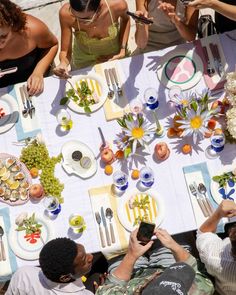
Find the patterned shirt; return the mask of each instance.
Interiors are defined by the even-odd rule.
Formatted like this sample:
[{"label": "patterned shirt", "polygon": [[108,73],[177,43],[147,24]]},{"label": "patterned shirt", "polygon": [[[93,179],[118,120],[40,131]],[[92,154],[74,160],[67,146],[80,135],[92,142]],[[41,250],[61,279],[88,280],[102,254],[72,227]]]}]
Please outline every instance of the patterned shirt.
[{"label": "patterned shirt", "polygon": [[231,252],[231,244],[229,238],[223,240],[214,233],[209,232],[205,233],[198,231],[197,246],[201,260],[204,263],[208,273],[215,277],[215,285],[217,290],[219,294],[224,295],[236,295],[236,260],[232,257]]},{"label": "patterned shirt", "polygon": [[[119,279],[111,274],[107,278],[104,284],[97,289],[96,295],[135,295],[142,294],[143,287],[151,281],[153,277],[157,275],[161,275],[164,270],[161,266],[158,268],[148,268],[142,269],[142,268],[138,270],[133,273],[132,278],[127,282]],[[195,280],[188,294],[191,295],[210,295],[214,293],[214,288],[212,282],[197,270],[197,262],[195,258],[191,255],[185,263],[189,264],[196,272]]]}]

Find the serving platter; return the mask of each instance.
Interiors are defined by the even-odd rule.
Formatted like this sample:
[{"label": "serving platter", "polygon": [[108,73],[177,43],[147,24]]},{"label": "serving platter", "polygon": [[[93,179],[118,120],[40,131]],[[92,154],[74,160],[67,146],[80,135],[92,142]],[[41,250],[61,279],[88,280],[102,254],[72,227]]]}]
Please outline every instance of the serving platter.
[{"label": "serving platter", "polygon": [[0,153],[0,201],[13,206],[17,205],[21,205],[29,201],[29,188],[32,182],[32,178],[28,170],[24,164],[20,160],[14,156],[6,153]]},{"label": "serving platter", "polygon": [[0,118],[0,134],[5,132],[9,130],[14,126],[18,119],[19,113],[18,109],[18,105],[16,101],[12,96],[8,94],[5,94],[0,97],[0,108],[3,108],[4,110],[5,115],[4,116]]},{"label": "serving platter", "polygon": [[203,75],[204,68],[203,63],[201,59],[194,49],[188,50],[190,49],[179,48],[181,49],[176,49],[165,54],[161,59],[160,65],[157,70],[157,76],[159,80],[165,87],[169,88],[175,85],[180,86],[182,90],[186,90],[191,88],[195,86],[199,82]]},{"label": "serving platter", "polygon": [[153,190],[149,190],[145,192],[140,192],[136,189],[127,192],[124,196],[120,199],[117,212],[119,220],[123,227],[129,231],[132,231],[140,224],[135,222],[140,218],[144,217],[145,211],[137,207],[131,209],[129,204],[135,201],[141,202],[145,198],[149,199],[146,205],[146,211],[147,217],[146,221],[154,223],[158,226],[162,223],[165,215],[164,202],[162,197],[157,191]]},{"label": "serving platter", "polygon": [[[88,105],[91,110],[91,112],[94,112],[101,108],[105,102],[107,98],[108,93],[108,89],[106,83],[101,76],[98,75],[94,73],[93,74],[85,75],[80,75],[74,76],[68,80],[70,83],[66,83],[66,91],[72,89],[71,84],[72,84],[75,89],[77,84],[78,86],[80,82],[81,81],[85,81],[89,84],[88,85],[94,96],[98,98],[98,102],[92,105]],[[81,107],[71,99],[69,99],[68,103],[68,107],[72,110],[78,113],[82,113],[82,114],[86,113],[83,107]]]},{"label": "serving platter", "polygon": [[44,217],[40,215],[36,214],[35,218],[38,223],[42,225],[40,235],[34,234],[30,234],[26,235],[25,231],[16,231],[17,225],[13,225],[10,229],[8,239],[9,237],[9,244],[13,252],[19,257],[26,260],[35,260],[39,258],[39,254],[43,246],[49,241],[55,237],[54,229],[52,226],[52,222],[48,220]]}]

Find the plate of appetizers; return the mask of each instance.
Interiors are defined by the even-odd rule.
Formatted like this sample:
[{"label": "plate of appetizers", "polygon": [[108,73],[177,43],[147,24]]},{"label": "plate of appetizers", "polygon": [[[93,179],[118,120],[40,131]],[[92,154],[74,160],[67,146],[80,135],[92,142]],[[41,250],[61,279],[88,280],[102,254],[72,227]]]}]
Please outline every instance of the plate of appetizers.
[{"label": "plate of appetizers", "polygon": [[13,127],[17,121],[19,116],[18,105],[16,101],[12,96],[8,94],[5,94],[0,97],[0,133],[3,133],[7,131]]},{"label": "plate of appetizers", "polygon": [[164,218],[165,211],[163,198],[161,196],[157,191],[153,190],[149,190],[145,192],[141,192],[136,189],[132,191],[128,191],[120,200],[118,207],[118,217],[123,227],[129,231],[133,231],[137,227],[141,221],[145,221],[155,223],[157,227],[161,224]]},{"label": "plate of appetizers", "polygon": [[180,86],[182,90],[186,90],[191,88],[195,86],[199,82],[203,75],[204,68],[203,63],[201,59],[194,49],[188,50],[190,49],[183,48],[179,49],[176,49],[165,54],[161,59],[160,65],[157,70],[157,75],[159,80],[165,87],[169,88],[175,85]]},{"label": "plate of appetizers", "polygon": [[10,205],[20,205],[26,203],[29,199],[29,188],[32,182],[31,176],[28,170],[25,165],[21,162],[14,156],[4,153],[0,153],[0,201]]},{"label": "plate of appetizers", "polygon": [[102,77],[94,73],[95,74],[84,75],[80,75],[74,76],[67,81],[66,86],[66,98],[68,98],[68,107],[72,110],[78,113],[89,113],[97,111],[105,102],[107,98],[108,93],[108,89],[105,82]]},{"label": "plate of appetizers", "polygon": [[223,168],[218,174],[212,177],[211,186],[211,192],[212,196],[216,202],[218,204],[219,204],[225,199],[232,200],[236,202],[236,166],[228,165]]}]

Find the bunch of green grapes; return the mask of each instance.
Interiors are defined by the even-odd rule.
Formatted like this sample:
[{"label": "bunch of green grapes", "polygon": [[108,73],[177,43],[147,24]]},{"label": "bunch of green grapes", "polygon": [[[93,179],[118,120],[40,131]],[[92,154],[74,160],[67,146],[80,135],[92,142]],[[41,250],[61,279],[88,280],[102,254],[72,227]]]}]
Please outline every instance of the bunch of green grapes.
[{"label": "bunch of green grapes", "polygon": [[44,165],[44,161],[48,159],[49,158],[50,159],[48,151],[45,145],[43,144],[38,144],[34,142],[33,143],[22,149],[20,158],[21,162],[22,162],[26,165],[29,170],[32,168],[42,169]]}]

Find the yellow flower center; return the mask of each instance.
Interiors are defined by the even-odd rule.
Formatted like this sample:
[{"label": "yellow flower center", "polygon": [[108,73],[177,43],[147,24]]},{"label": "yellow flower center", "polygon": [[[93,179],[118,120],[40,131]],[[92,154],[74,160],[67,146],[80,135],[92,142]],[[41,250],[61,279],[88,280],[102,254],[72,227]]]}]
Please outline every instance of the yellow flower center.
[{"label": "yellow flower center", "polygon": [[188,104],[188,100],[186,99],[182,99],[181,102],[182,105],[187,106]]},{"label": "yellow flower center", "polygon": [[135,127],[133,128],[131,133],[133,138],[135,139],[139,139],[143,137],[144,133],[144,131],[142,127]]},{"label": "yellow flower center", "polygon": [[190,120],[190,124],[191,128],[195,129],[199,129],[202,125],[203,120],[202,120],[201,116],[196,116],[194,117]]}]

